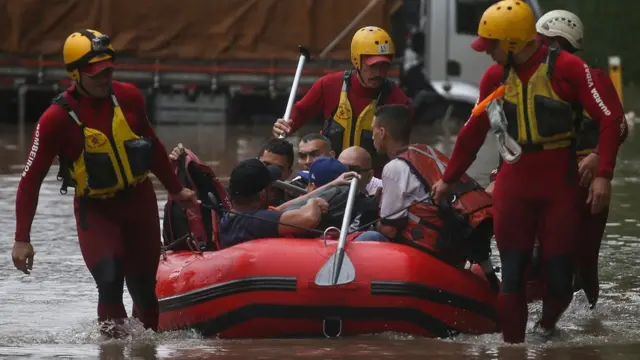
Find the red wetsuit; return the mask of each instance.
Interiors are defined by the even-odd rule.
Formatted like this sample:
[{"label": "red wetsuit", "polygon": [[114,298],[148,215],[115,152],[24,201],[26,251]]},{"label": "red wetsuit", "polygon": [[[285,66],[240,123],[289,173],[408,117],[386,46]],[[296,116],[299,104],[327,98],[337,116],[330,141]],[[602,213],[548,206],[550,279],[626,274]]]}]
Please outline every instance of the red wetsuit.
[{"label": "red wetsuit", "polygon": [[[571,283],[573,270],[572,257],[579,224],[578,181],[574,150],[570,148],[532,152],[524,152],[519,160],[512,164],[504,163],[497,175],[494,197],[494,222],[496,239],[502,262],[503,276],[499,305],[504,341],[513,343],[524,341],[528,311],[524,294],[525,268],[530,259],[536,236],[540,239],[547,286],[540,325],[546,329],[552,329],[572,299]],[[551,80],[551,85],[560,98],[567,102],[581,104],[600,126],[599,144],[600,158],[599,166],[595,176],[612,179],[619,143],[619,131],[622,118],[619,101],[606,98],[606,92],[599,89],[600,85],[594,82],[589,67],[579,58],[566,52],[560,52],[555,62],[554,76]],[[450,162],[443,179],[447,183],[455,183],[469,167],[483,143],[490,126],[488,116],[484,113],[478,117],[472,116],[459,133]],[[543,45],[528,61],[513,68],[524,86],[546,57],[548,49]],[[486,98],[503,80],[503,67],[496,64],[487,70],[480,83],[480,99]]]},{"label": "red wetsuit", "polygon": [[[330,119],[338,107],[343,81],[344,72],[335,72],[326,75],[316,81],[312,87],[302,99],[294,104],[291,115],[292,125],[291,132],[294,132],[307,122],[321,114],[323,119]],[[377,89],[365,88],[360,82],[354,71],[351,77],[351,86],[348,93],[348,97],[352,110],[352,118],[356,119],[361,113],[372,101],[378,91]],[[386,98],[382,99],[383,104],[401,104],[409,106],[411,111],[411,103],[404,93],[397,85],[393,84]],[[334,149],[342,149],[341,144],[332,144]],[[376,172],[376,176],[380,177],[382,168],[381,166]],[[336,156],[340,155],[337,151]]]},{"label": "red wetsuit", "polygon": [[[591,205],[586,203],[589,193],[588,188],[582,187],[579,194],[579,200],[582,205],[579,232],[578,238],[581,245],[577,247],[576,258],[576,271],[579,276],[581,284],[584,290],[590,304],[594,307],[599,295],[598,260],[601,243],[604,233],[609,212],[608,207],[598,214],[592,214],[590,210]],[[604,99],[609,100],[605,103],[612,106],[621,105],[613,113],[620,114],[624,114],[624,110],[621,103],[614,85],[606,72],[601,69],[596,68],[592,68],[592,74],[594,79],[600,86]],[[620,129],[619,133],[620,137],[619,143],[622,144],[625,140],[628,134],[628,127],[625,119],[620,124]],[[600,145],[595,150],[599,151]]]},{"label": "red wetsuit", "polygon": [[[594,307],[599,295],[599,285],[598,266],[599,252],[609,213],[608,207],[598,214],[591,214],[591,204],[587,203],[589,187],[581,187],[579,191],[579,200],[582,205],[580,217],[579,233],[578,237],[580,246],[576,247],[576,272],[579,276],[580,282],[590,304]],[[606,104],[614,104],[617,97],[617,92],[610,78],[606,72],[598,68],[591,68],[592,74],[594,80],[599,82],[600,88],[607,99],[612,99]],[[528,293],[529,301],[538,300],[543,295],[543,290],[538,288],[542,286],[534,275],[534,281],[529,284]],[[626,121],[622,121],[620,131],[620,145],[624,142],[628,134],[628,127]],[[490,180],[494,182],[499,168],[491,174]],[[580,157],[577,161],[581,161],[585,157]],[[617,110],[622,113],[622,108]]]},{"label": "red wetsuit", "polygon": [[[122,299],[124,279],[134,302],[133,316],[141,320],[146,327],[156,330],[158,321],[158,304],[155,292],[155,277],[159,261],[161,241],[157,201],[151,180],[147,179],[134,188],[127,189],[109,199],[84,199],[74,198],[74,208],[81,251],[86,264],[95,279],[99,292],[98,315],[99,321],[123,319],[127,317]],[[18,187],[16,202],[16,241],[30,241],[30,232],[38,201],[40,186],[56,156],[74,160],[80,156],[84,143],[82,130],[60,105],[51,105],[41,117],[34,132],[31,148],[23,175]],[[172,195],[183,190],[169,161],[165,148],[155,135],[146,116],[143,98],[138,89],[129,84],[113,82],[113,91],[120,105],[129,126],[137,135],[151,137],[154,147],[152,171]],[[80,96],[73,85],[65,91],[65,99],[87,127],[97,129],[109,137],[112,133],[113,108],[109,98],[96,100]],[[86,230],[79,223],[81,206],[86,222]]]}]

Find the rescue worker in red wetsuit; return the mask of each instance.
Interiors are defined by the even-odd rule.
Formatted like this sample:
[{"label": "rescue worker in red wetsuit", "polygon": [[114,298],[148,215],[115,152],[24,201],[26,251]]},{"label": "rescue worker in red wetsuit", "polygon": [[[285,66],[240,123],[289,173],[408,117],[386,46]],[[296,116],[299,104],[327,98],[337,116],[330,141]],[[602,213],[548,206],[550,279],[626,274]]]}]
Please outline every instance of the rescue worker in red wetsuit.
[{"label": "rescue worker in red wetsuit", "polygon": [[[523,150],[520,159],[513,163],[504,162],[497,176],[494,194],[494,229],[503,269],[501,291],[498,301],[503,337],[508,344],[524,342],[528,311],[524,291],[525,269],[530,260],[536,236],[540,240],[547,290],[544,296],[542,316],[536,327],[544,337],[552,335],[557,321],[572,299],[572,260],[579,222],[578,192],[579,188],[575,149],[575,134],[576,104],[586,109],[599,126],[599,163],[589,194],[592,214],[601,212],[609,202],[612,178],[619,144],[619,130],[623,115],[618,99],[610,97],[593,78],[590,68],[580,58],[559,49],[552,50],[536,41],[535,17],[529,5],[519,0],[505,0],[495,3],[485,11],[481,19],[478,32],[480,36],[472,45],[475,50],[487,52],[497,63],[487,70],[480,82],[480,99],[484,99],[502,83],[506,86],[503,106],[508,122],[508,134],[519,143]],[[441,199],[472,163],[490,127],[487,115],[484,111],[480,116],[472,116],[459,133],[449,165],[442,179],[431,188],[436,200]]]},{"label": "rescue worker in red wetsuit", "polygon": [[[598,260],[600,247],[608,216],[609,208],[607,207],[600,213],[592,214],[588,200],[588,190],[598,166],[599,154],[597,150],[598,127],[585,110],[581,115],[580,130],[577,136],[576,150],[581,187],[579,196],[582,207],[579,231],[580,246],[576,250],[576,278],[575,287],[582,287],[592,309],[596,305],[599,295]],[[575,53],[583,48],[583,25],[581,19],[575,14],[565,10],[553,10],[543,15],[536,24],[536,29],[542,41],[550,47],[560,47],[568,52]],[[591,71],[594,81],[598,81],[607,95],[613,97],[617,92],[608,74],[601,69],[592,67]],[[628,132],[627,122],[622,120],[620,132],[621,137],[620,144],[626,139]],[[492,172],[490,187],[493,187],[498,168]]]},{"label": "rescue worker in red wetsuit", "polygon": [[277,137],[281,135],[291,135],[305,123],[321,114],[325,120],[322,132],[331,141],[335,155],[351,146],[362,146],[372,155],[377,177],[387,159],[376,154],[371,136],[373,115],[376,107],[382,104],[401,104],[410,105],[410,101],[396,84],[386,78],[395,52],[394,43],[386,30],[372,26],[368,26],[358,30],[352,38],[351,47],[351,61],[356,70],[328,74],[318,80],[304,97],[293,106],[291,119],[278,119],[273,127],[273,135]]},{"label": "rescue worker in red wetsuit", "polygon": [[158,208],[154,189],[148,174],[153,172],[171,195],[186,205],[196,205],[198,201],[193,191],[183,188],[174,173],[164,147],[155,135],[147,119],[142,95],[133,85],[112,81],[114,51],[109,37],[97,31],[88,29],[72,33],[64,43],[63,55],[67,70],[74,84],[56,98],[37,123],[26,165],[17,191],[16,206],[16,230],[12,256],[15,267],[27,274],[32,269],[34,252],[30,240],[30,232],[38,201],[40,187],[55,157],[60,159],[59,179],[63,180],[61,193],[66,193],[66,187],[75,187],[74,208],[80,248],[85,262],[97,285],[99,295],[97,312],[103,333],[114,336],[123,335],[120,323],[128,316],[122,302],[124,281],[134,302],[133,316],[140,320],[146,328],[158,329],[158,303],[155,293],[155,279],[160,253],[160,233]]}]

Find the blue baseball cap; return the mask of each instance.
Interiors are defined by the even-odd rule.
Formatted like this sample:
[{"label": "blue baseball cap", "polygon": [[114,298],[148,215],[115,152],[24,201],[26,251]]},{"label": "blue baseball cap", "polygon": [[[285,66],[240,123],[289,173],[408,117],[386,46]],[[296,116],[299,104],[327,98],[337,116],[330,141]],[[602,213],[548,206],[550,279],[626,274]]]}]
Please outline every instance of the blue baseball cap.
[{"label": "blue baseball cap", "polygon": [[315,159],[311,166],[309,171],[297,171],[296,173],[304,179],[317,186],[322,186],[327,184],[334,180],[347,171],[347,167],[333,157],[322,156]]}]

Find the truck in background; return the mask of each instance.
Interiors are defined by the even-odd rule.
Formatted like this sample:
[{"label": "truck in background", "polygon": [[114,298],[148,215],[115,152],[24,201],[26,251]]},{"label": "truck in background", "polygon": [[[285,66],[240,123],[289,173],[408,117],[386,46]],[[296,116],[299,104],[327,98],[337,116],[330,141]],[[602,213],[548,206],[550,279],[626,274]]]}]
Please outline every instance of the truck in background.
[{"label": "truck in background", "polygon": [[[418,122],[430,122],[445,115],[465,119],[478,96],[477,81],[491,61],[483,54],[477,54],[469,48],[482,13],[494,0],[307,0],[192,0],[188,7],[172,0],[138,0],[140,6],[132,8],[126,0],[100,0],[85,2],[63,0],[44,8],[32,2],[16,3],[10,22],[0,19],[0,33],[11,34],[0,40],[0,109],[4,109],[2,121],[36,121],[54,94],[68,86],[69,81],[61,59],[62,44],[70,29],[97,28],[111,35],[118,53],[118,68],[114,78],[136,84],[145,93],[151,121],[155,123],[214,123],[255,121],[271,121],[283,113],[296,66],[298,43],[307,46],[315,59],[306,65],[300,83],[298,98],[319,78],[327,73],[351,68],[349,53],[351,35],[361,26],[375,25],[390,29],[397,49],[396,62],[389,76],[405,88],[419,110]],[[46,19],[34,26],[33,18]],[[318,54],[327,54],[319,60]]]},{"label": "truck in background", "polygon": [[[497,0],[405,0],[405,13],[418,15],[409,19],[409,45],[404,50],[402,74],[400,81],[405,91],[413,100],[416,111],[417,121],[421,123],[431,123],[438,119],[448,118],[464,124],[479,96],[478,83],[484,72],[492,63],[491,58],[485,54],[474,52],[469,45],[477,35],[478,25],[483,12]],[[538,19],[541,15],[538,0],[526,0],[532,7]]]}]

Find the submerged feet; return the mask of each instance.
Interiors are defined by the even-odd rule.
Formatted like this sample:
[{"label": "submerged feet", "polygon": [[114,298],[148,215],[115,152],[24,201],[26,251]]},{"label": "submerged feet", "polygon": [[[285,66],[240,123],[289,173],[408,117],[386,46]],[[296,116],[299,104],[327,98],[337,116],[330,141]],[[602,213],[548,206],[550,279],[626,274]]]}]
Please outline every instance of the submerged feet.
[{"label": "submerged feet", "polygon": [[109,339],[121,339],[127,337],[130,333],[128,327],[122,319],[117,320],[110,320],[104,321],[100,323],[100,333],[105,337]]},{"label": "submerged feet", "polygon": [[532,333],[532,337],[534,342],[540,342],[542,343],[550,341],[557,335],[557,331],[555,327],[553,328],[546,328],[541,325],[539,320],[534,326]]}]

